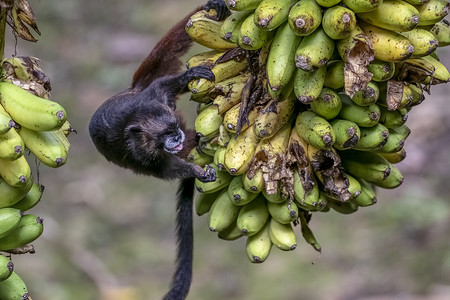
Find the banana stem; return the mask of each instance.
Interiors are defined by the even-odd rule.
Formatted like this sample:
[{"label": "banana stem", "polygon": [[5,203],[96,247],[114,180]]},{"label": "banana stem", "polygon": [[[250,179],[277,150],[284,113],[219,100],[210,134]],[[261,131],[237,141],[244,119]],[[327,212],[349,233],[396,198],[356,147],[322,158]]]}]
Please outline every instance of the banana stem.
[{"label": "banana stem", "polygon": [[3,59],[4,55],[5,39],[5,35],[6,25],[7,13],[6,15],[7,10],[5,9],[1,9],[0,14],[0,59]]}]

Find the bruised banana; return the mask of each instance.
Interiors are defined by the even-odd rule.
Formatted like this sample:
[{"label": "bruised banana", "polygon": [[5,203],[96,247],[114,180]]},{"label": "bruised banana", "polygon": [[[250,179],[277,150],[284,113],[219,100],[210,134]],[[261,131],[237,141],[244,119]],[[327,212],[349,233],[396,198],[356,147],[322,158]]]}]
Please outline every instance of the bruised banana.
[{"label": "bruised banana", "polygon": [[248,169],[248,164],[252,158],[255,150],[257,146],[260,139],[254,134],[252,128],[249,127],[242,132],[236,137],[232,137],[227,146],[227,150],[225,154],[225,166],[228,172],[233,175],[239,175],[244,173]]},{"label": "bruised banana", "polygon": [[306,111],[298,114],[295,124],[295,129],[297,132],[297,134],[309,144],[321,149],[330,148],[334,144],[335,140],[335,135],[332,127],[330,123],[326,120],[315,113],[311,111]]},{"label": "bruised banana", "polygon": [[318,98],[310,104],[311,110],[312,111],[319,115],[327,120],[333,119],[338,115],[340,111],[342,106],[342,102],[337,92],[332,89],[328,88],[323,88]]},{"label": "bruised banana", "polygon": [[343,0],[343,3],[355,13],[360,13],[373,11],[384,1],[380,0]]},{"label": "bruised banana", "polygon": [[330,122],[331,126],[332,125],[335,136],[335,142],[333,145],[336,149],[340,150],[344,150],[352,148],[358,143],[361,136],[361,131],[358,125],[351,121],[343,119],[335,119]]},{"label": "bruised banana", "polygon": [[448,14],[450,5],[448,1],[444,0],[430,0],[416,7],[418,11],[419,15],[419,20],[418,25],[421,26],[428,25],[432,25],[440,21]]},{"label": "bruised banana", "polygon": [[315,0],[303,0],[299,1],[290,9],[288,17],[288,24],[291,29],[296,35],[301,36],[306,36],[312,33],[318,28],[321,23],[322,19],[322,10]]},{"label": "bruised banana", "polygon": [[196,13],[190,17],[185,27],[187,33],[191,38],[191,39],[199,44],[212,49],[221,51],[236,47],[236,44],[224,40],[220,38],[220,29],[223,23],[223,22],[214,20],[215,17],[217,17],[217,12],[213,9],[209,10],[211,11],[202,10]]},{"label": "bruised banana", "polygon": [[405,36],[412,44],[414,47],[414,51],[411,57],[414,58],[425,56],[430,54],[435,51],[439,44],[438,39],[430,32],[424,29],[416,28],[406,32],[401,32],[401,35]]},{"label": "bruised banana", "polygon": [[254,23],[259,27],[269,31],[277,28],[287,20],[291,8],[298,0],[262,0],[261,2],[255,10],[254,17]]},{"label": "bruised banana", "polygon": [[[223,120],[223,124],[227,131],[231,133],[236,133],[238,125],[239,115],[239,114],[241,107],[240,103],[238,103],[227,111],[224,116]],[[248,122],[245,123],[241,129],[241,131],[244,130],[255,123],[255,120],[258,115],[259,111],[262,107],[255,106],[254,108],[249,111],[247,118],[248,118]]]}]

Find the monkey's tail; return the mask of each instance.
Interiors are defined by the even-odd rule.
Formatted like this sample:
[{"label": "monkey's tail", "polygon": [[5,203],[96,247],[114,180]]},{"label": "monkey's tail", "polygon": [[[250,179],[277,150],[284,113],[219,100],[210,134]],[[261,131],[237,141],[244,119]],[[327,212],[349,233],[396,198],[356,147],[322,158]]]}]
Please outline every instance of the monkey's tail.
[{"label": "monkey's tail", "polygon": [[192,213],[193,206],[194,184],[194,178],[187,178],[180,181],[180,184],[178,190],[177,215],[177,225],[176,232],[178,241],[176,270],[173,276],[170,290],[167,293],[162,300],[185,300],[190,288],[192,275],[193,247],[193,228],[192,224],[193,212]]}]

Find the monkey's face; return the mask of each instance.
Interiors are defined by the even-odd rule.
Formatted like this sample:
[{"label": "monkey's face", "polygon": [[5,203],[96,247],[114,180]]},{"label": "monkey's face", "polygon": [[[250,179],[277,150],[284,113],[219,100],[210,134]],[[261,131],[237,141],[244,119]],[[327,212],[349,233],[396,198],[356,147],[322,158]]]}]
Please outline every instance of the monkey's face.
[{"label": "monkey's face", "polygon": [[175,154],[183,149],[183,143],[185,139],[185,134],[179,127],[179,121],[175,114],[169,115],[162,114],[156,117],[154,116],[150,118],[148,117],[130,125],[125,130],[125,137],[128,150],[132,152],[137,156],[155,157],[163,154],[164,153]]}]

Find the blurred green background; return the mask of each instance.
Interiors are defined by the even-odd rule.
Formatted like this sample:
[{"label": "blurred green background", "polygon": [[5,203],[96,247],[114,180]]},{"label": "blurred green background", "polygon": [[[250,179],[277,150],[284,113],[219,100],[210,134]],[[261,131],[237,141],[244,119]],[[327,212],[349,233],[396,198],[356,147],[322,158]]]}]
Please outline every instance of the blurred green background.
[{"label": "blurred green background", "polygon": [[[38,57],[52,84],[52,98],[64,105],[78,134],[69,136],[72,146],[67,164],[58,170],[40,166],[40,181],[46,187],[43,199],[31,212],[45,218],[45,233],[35,242],[36,254],[12,257],[17,271],[25,280],[34,300],[160,299],[170,283],[175,257],[174,221],[175,215],[175,182],[165,182],[155,179],[136,176],[109,163],[96,152],[88,135],[87,128],[90,116],[103,101],[128,86],[135,69],[166,30],[195,6],[202,4],[199,0],[60,1],[30,0],[42,34],[36,44],[17,40],[8,31],[5,56],[25,55]],[[405,177],[404,185],[394,190],[379,190],[378,204],[360,210],[352,215],[341,215],[334,212],[314,214],[311,226],[323,248],[321,256],[298,236],[299,246],[294,252],[282,252],[275,248],[265,263],[253,266],[246,257],[244,239],[231,242],[221,240],[207,229],[206,217],[195,217],[195,251],[194,276],[189,299],[257,299],[262,300],[285,299],[329,300],[374,299],[447,299],[450,294],[450,134],[450,85],[433,86],[431,97],[410,113],[407,124],[413,130],[405,145],[409,156],[399,166]],[[195,106],[184,97],[179,104],[187,116],[187,121],[192,124],[195,117]],[[450,67],[450,47],[438,50],[444,64]],[[204,49],[196,45],[185,58]]]}]

